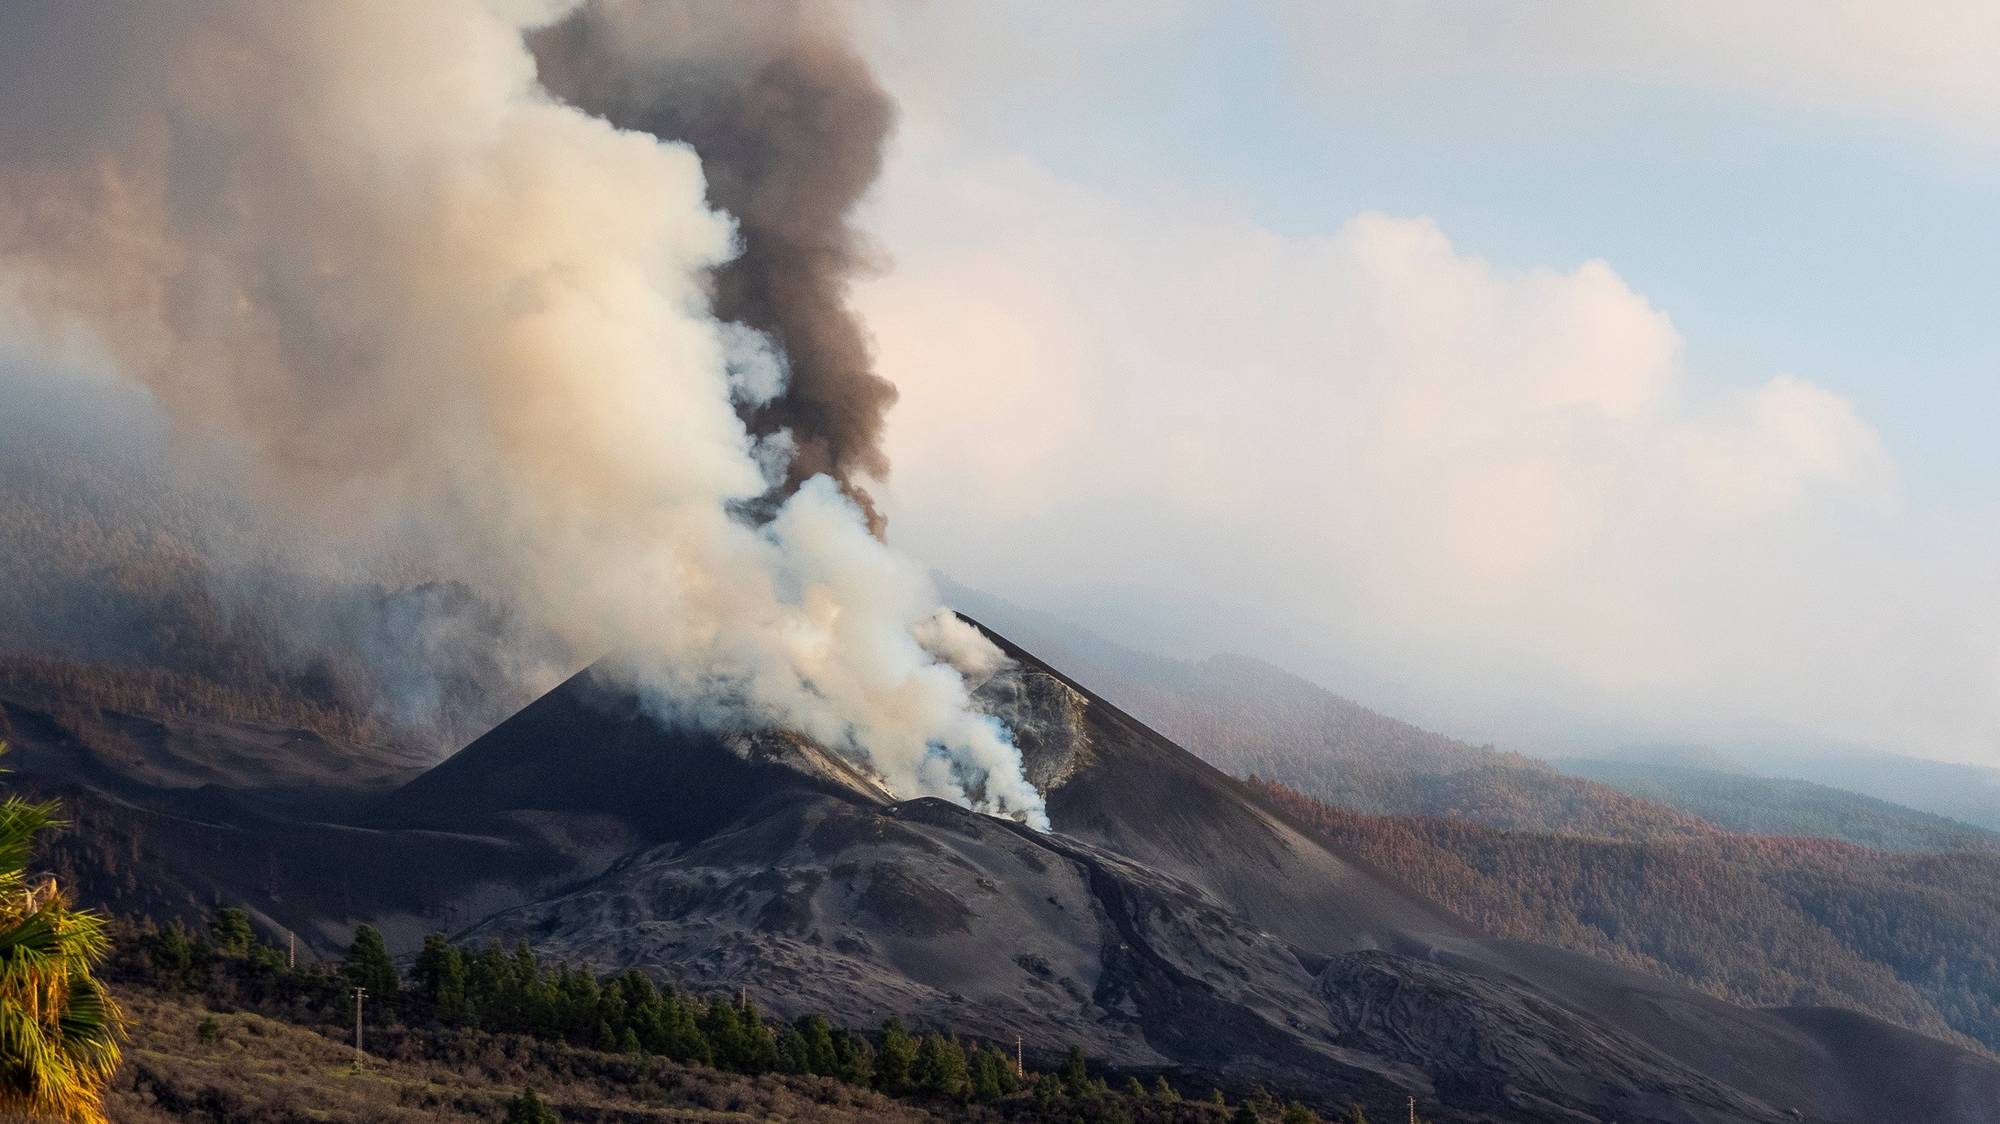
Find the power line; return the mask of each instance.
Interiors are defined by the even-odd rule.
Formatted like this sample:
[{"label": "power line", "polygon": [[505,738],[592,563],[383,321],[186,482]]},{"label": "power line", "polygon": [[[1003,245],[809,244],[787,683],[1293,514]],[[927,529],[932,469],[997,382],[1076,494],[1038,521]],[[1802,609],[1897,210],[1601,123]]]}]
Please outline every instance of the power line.
[{"label": "power line", "polygon": [[368,997],[368,988],[354,988],[354,1069],[362,1068],[362,998]]}]

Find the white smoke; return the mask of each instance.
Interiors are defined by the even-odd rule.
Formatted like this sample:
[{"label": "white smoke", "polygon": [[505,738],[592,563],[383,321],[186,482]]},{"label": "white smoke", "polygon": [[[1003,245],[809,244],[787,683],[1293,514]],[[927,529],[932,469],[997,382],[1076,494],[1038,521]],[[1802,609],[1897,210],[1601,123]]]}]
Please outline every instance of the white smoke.
[{"label": "white smoke", "polygon": [[1047,826],[1006,731],[971,705],[963,675],[919,640],[920,634],[970,667],[982,642],[946,625],[923,571],[870,536],[858,510],[827,480],[809,482],[761,526],[731,515],[765,492],[785,441],[752,442],[735,405],[775,394],[783,363],[710,315],[707,272],[733,252],[731,221],[706,207],[701,166],[689,149],[618,129],[555,101],[538,86],[523,31],[561,15],[558,5],[491,0],[364,0],[298,5],[245,0],[101,7],[27,0],[0,16],[0,85],[0,301],[27,317],[45,348],[87,340],[151,389],[187,434],[224,436],[252,452],[260,498],[332,537],[385,530],[422,537],[447,572],[535,617],[580,653],[609,652],[678,717],[776,723],[863,758],[900,795],[932,794]]}]

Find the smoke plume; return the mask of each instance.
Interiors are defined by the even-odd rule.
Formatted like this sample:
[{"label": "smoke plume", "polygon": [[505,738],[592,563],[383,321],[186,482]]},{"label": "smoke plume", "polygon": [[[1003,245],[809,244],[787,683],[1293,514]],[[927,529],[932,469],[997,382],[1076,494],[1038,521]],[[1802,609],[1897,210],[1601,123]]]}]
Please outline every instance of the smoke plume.
[{"label": "smoke plume", "polygon": [[[961,671],[993,657],[981,638],[942,610],[921,569],[874,538],[862,511],[828,474],[880,471],[872,433],[889,393],[866,370],[860,334],[840,309],[839,279],[855,259],[838,195],[867,181],[853,168],[815,187],[754,148],[792,144],[800,130],[742,128],[715,159],[715,188],[694,149],[597,118],[546,91],[524,36],[565,16],[564,6],[526,0],[361,0],[313,6],[225,0],[194,6],[25,0],[0,19],[0,314],[44,355],[111,366],[145,384],[186,439],[225,441],[252,465],[251,495],[330,542],[377,535],[420,546],[444,575],[505,603],[582,655],[605,653],[675,719],[782,725],[860,758],[902,795],[933,794],[1043,824],[1042,808],[1004,728],[973,706]],[[739,72],[749,44],[798,43],[795,15],[719,4],[687,73]],[[764,195],[817,201],[780,220]],[[711,200],[753,211],[739,229]],[[770,248],[747,267],[730,266],[762,239]],[[808,214],[831,224],[815,239],[800,228]]]},{"label": "smoke plume", "polygon": [[703,161],[709,201],[738,219],[741,250],[715,272],[715,313],[775,339],[788,365],[786,393],[746,411],[751,430],[760,437],[788,433],[794,452],[784,491],[817,474],[833,475],[879,524],[862,484],[889,468],[880,444],[884,415],[895,399],[895,387],[872,371],[868,340],[844,301],[847,279],[869,266],[865,243],[847,215],[878,175],[894,115],[892,101],[820,10],[795,3],[761,5],[755,22],[719,20],[713,4],[597,0],[532,38],[541,80],[556,95],[619,126],[690,144]]}]

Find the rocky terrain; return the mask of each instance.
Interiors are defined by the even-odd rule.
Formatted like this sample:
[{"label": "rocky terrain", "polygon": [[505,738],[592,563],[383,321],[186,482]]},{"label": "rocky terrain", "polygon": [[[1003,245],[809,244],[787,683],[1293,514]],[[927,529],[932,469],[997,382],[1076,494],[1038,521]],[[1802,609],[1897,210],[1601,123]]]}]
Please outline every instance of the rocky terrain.
[{"label": "rocky terrain", "polygon": [[[1116,1065],[1261,1080],[1329,1103],[1399,1091],[1498,1119],[1660,1122],[1978,1120],[2000,1099],[2000,1065],[1960,1048],[1845,1012],[1747,1009],[1576,954],[1487,936],[1351,855],[1319,842],[1255,793],[1011,645],[1013,663],[980,692],[1016,729],[1056,830],[1047,834],[931,799],[899,801],[846,762],[794,737],[713,734],[664,727],[607,677],[586,671],[439,765],[405,781],[406,763],[386,759],[341,781],[276,772],[254,785],[247,749],[228,778],[158,767],[179,752],[174,738],[118,759],[34,724],[33,706],[15,701],[8,712],[35,778],[97,778],[85,815],[147,822],[131,866],[158,872],[190,901],[243,900],[267,923],[327,947],[354,917],[374,918],[406,946],[425,929],[448,928],[470,942],[526,940],[555,954],[657,971],[698,988],[746,990],[776,1013],[816,1008],[861,1025],[889,1014],[1003,1041],[1018,1034],[1047,1056],[1075,1044]],[[278,735],[242,725],[208,731],[219,747]]]}]

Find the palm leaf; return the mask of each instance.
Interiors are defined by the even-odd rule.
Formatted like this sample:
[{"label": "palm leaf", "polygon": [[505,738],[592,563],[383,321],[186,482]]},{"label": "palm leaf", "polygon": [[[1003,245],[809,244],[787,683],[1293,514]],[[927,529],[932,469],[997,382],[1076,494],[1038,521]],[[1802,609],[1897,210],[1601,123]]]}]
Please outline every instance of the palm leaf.
[{"label": "palm leaf", "polygon": [[59,805],[8,798],[0,801],[0,1116],[83,1124],[104,1124],[103,1089],[119,1063],[124,1024],[118,1005],[90,972],[110,951],[103,919],[86,911],[73,911],[52,880],[31,889],[26,872],[38,834],[58,824]]}]

